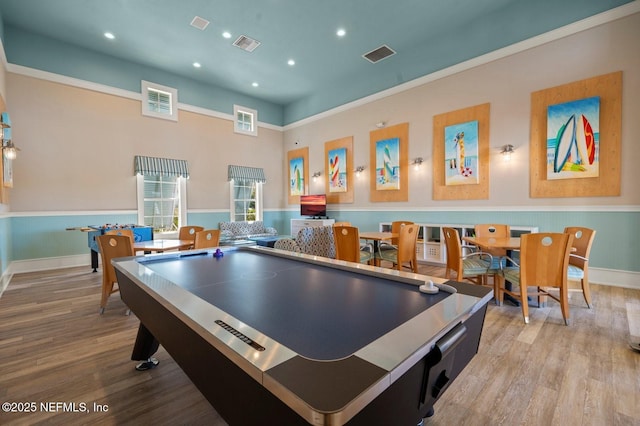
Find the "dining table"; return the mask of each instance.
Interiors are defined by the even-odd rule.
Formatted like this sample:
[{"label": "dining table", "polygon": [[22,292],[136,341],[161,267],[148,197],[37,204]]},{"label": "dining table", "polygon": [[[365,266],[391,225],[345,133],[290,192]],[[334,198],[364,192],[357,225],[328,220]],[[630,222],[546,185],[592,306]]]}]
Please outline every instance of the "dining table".
[{"label": "dining table", "polygon": [[462,240],[472,245],[479,247],[484,250],[500,249],[511,250],[520,250],[520,237],[471,237],[467,236],[462,238]]},{"label": "dining table", "polygon": [[397,233],[381,231],[365,231],[363,232],[359,232],[359,238],[365,240],[373,242],[373,246],[374,262],[376,266],[379,266],[380,258],[375,254],[379,253],[379,246],[381,241],[388,241],[398,237],[400,235]]},{"label": "dining table", "polygon": [[160,253],[173,250],[186,250],[193,247],[194,241],[192,240],[164,239],[156,239],[152,240],[135,242],[133,247],[135,252],[142,251],[146,254],[153,253]]}]

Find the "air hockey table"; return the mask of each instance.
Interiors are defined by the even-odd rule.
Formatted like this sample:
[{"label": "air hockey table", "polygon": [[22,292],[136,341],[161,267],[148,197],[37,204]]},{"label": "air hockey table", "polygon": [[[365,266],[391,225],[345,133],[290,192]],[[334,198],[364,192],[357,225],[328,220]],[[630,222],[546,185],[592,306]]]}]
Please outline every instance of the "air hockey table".
[{"label": "air hockey table", "polygon": [[[214,249],[116,259],[114,263],[122,299],[141,321],[132,354],[132,360],[147,360],[162,345],[229,425],[259,424],[370,425],[415,425],[433,413],[433,405],[477,352],[488,302],[492,297],[492,289],[422,275],[267,248],[266,247],[224,247],[221,256]],[[431,278],[440,289],[436,295],[419,292],[419,286]]]}]

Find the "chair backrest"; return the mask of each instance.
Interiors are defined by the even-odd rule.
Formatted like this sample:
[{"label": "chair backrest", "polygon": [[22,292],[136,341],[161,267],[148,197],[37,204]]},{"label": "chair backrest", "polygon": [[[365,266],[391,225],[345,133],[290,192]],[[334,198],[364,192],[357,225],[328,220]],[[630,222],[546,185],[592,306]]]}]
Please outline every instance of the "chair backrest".
[{"label": "chair backrest", "polygon": [[196,232],[195,236],[194,245],[194,249],[197,249],[213,247],[219,247],[220,235],[221,231],[218,229],[210,229]]},{"label": "chair backrest", "polygon": [[528,286],[552,287],[559,288],[566,287],[567,281],[567,271],[573,239],[573,235],[566,233],[533,233],[521,235],[521,242],[520,265],[520,279],[522,283]]},{"label": "chair backrest", "polygon": [[476,237],[485,237],[508,238],[511,236],[510,231],[510,225],[502,224],[476,224],[475,227],[475,233]]},{"label": "chair backrest", "polygon": [[419,229],[419,225],[413,224],[406,224],[401,227],[398,239],[398,246],[397,261],[398,269],[401,270],[403,265],[409,262],[412,264],[414,272],[417,272],[417,261],[416,246]]},{"label": "chair backrest", "polygon": [[335,258],[335,244],[332,226],[320,226],[318,227],[305,227],[300,229],[296,238],[296,242],[300,248],[302,253],[331,258]]},{"label": "chair backrest", "polygon": [[114,268],[110,261],[115,258],[133,256],[133,252],[131,238],[126,235],[113,235],[104,233],[106,234],[96,237],[101,256],[103,271],[103,275],[108,282],[115,282],[117,281]]},{"label": "chair backrest", "polygon": [[132,252],[134,256],[135,254],[135,249],[133,248],[135,241],[135,237],[132,229],[112,229],[110,230],[106,231],[105,230],[104,235],[121,235],[129,237],[132,249]]},{"label": "chair backrest", "polygon": [[288,238],[281,238],[274,243],[274,248],[277,249],[285,250],[300,253],[301,251],[300,247],[298,245],[295,240]]},{"label": "chair backrest", "polygon": [[[391,225],[391,232],[394,233],[399,234],[402,227],[406,225],[411,225],[415,223],[411,221],[393,221]],[[391,242],[392,245],[397,246],[399,243],[398,238],[392,238],[390,242]]]},{"label": "chair backrest", "polygon": [[448,227],[443,227],[442,230],[444,238],[446,250],[446,277],[450,278],[450,271],[455,271],[459,281],[463,275],[462,254],[460,235],[456,229]]},{"label": "chair backrest", "polygon": [[360,262],[360,244],[358,228],[356,227],[343,225],[341,226],[334,226],[333,230],[335,245],[336,259],[353,262]]},{"label": "chair backrest", "polygon": [[183,226],[179,228],[179,234],[178,238],[181,240],[191,240],[195,241],[195,235],[196,233],[204,230],[204,227],[200,226]]},{"label": "chair backrest", "polygon": [[[488,237],[503,238],[507,238],[511,237],[510,225],[502,224],[476,224],[475,227],[475,236],[481,238]],[[483,250],[494,256],[505,256],[507,253],[506,249],[494,249],[490,250]]]},{"label": "chair backrest", "polygon": [[584,270],[588,267],[588,261],[592,244],[595,237],[596,231],[592,229],[583,227],[566,227],[563,232],[573,235],[574,239],[572,245],[576,250],[576,251],[572,253],[578,256],[570,256],[569,260],[569,264],[579,267]]}]

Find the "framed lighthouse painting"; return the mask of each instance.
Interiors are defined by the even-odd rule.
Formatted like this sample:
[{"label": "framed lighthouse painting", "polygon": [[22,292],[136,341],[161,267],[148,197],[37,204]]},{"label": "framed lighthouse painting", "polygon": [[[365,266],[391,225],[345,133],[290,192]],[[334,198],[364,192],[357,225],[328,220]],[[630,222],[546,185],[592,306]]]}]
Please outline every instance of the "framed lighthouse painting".
[{"label": "framed lighthouse painting", "polygon": [[490,161],[489,140],[490,104],[487,103],[437,115],[433,119],[433,200],[456,200],[489,199],[489,165]]}]

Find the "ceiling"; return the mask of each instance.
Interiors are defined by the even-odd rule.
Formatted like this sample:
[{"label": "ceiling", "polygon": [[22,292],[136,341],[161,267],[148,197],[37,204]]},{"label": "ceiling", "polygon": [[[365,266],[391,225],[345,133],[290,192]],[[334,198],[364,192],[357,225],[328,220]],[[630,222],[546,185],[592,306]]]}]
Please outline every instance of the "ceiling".
[{"label": "ceiling", "polygon": [[[629,2],[628,0],[263,0],[0,0],[0,11],[5,29],[10,26],[75,45],[96,52],[158,69],[206,84],[224,88],[287,108],[301,103],[314,110],[327,109],[381,91]],[[372,65],[362,55],[383,45],[390,47],[397,53]],[[241,34],[257,40],[261,43],[251,54],[232,45]],[[190,25],[196,15],[210,22],[203,31]],[[342,38],[335,34],[341,27],[347,32]],[[107,31],[116,36],[112,41],[103,36]],[[228,39],[221,36],[225,30],[232,35]],[[194,62],[201,63],[200,69],[193,67]],[[287,65],[292,58],[296,65]]]}]

